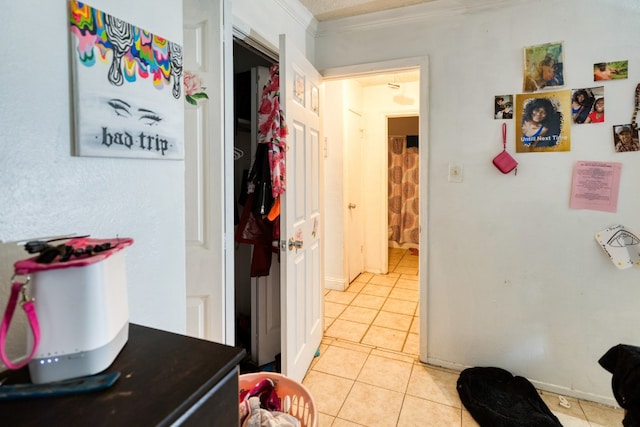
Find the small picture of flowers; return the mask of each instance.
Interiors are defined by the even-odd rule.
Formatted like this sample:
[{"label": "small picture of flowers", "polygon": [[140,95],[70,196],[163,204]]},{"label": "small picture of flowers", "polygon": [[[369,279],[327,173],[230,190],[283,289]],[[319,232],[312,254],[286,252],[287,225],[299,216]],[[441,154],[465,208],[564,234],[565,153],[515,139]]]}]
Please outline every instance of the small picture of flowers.
[{"label": "small picture of flowers", "polygon": [[208,99],[208,95],[205,93],[206,87],[203,87],[202,79],[193,72],[185,70],[184,75],[185,98],[188,103],[192,105],[197,105],[198,100],[203,99]]}]

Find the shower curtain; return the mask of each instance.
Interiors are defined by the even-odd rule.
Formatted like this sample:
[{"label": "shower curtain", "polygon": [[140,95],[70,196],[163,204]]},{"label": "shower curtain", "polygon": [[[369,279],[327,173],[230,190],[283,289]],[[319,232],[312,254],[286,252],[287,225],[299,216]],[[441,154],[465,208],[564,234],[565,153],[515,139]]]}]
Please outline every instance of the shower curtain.
[{"label": "shower curtain", "polygon": [[419,244],[419,153],[417,136],[389,136],[389,145],[388,211],[389,233],[389,240],[401,244],[406,243]]}]

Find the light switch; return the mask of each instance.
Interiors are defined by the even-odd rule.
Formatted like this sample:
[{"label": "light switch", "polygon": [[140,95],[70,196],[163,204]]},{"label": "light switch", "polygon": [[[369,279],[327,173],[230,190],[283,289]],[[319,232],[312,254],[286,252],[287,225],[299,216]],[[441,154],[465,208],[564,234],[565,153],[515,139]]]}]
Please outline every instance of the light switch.
[{"label": "light switch", "polygon": [[449,164],[448,175],[448,181],[454,183],[459,183],[463,181],[463,172],[462,165],[460,164],[455,163],[451,163]]}]

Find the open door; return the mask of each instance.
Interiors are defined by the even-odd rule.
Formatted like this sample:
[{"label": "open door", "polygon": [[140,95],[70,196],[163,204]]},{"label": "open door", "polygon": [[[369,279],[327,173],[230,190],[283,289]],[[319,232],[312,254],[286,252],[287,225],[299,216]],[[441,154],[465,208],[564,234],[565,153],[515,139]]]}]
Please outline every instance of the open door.
[{"label": "open door", "polygon": [[321,209],[322,203],[322,161],[320,139],[320,75],[308,61],[285,36],[280,35],[280,97],[288,129],[286,159],[286,190],[281,199],[281,324],[282,373],[297,381],[301,382],[320,344],[323,334],[323,296],[322,291],[324,279]]},{"label": "open door", "polygon": [[346,134],[348,139],[344,171],[346,188],[347,218],[345,230],[345,250],[347,257],[348,279],[348,285],[364,271],[364,225],[363,210],[361,201],[362,183],[363,135],[362,136],[361,114],[349,109],[347,113],[347,124]]},{"label": "open door", "polygon": [[[223,229],[224,205],[220,203],[219,190],[224,184],[224,147],[217,142],[224,139],[221,117],[223,98],[210,93],[209,99],[201,100],[194,105],[185,105],[185,188],[186,274],[187,315],[186,330],[188,335],[222,343],[233,344],[233,335],[227,332],[226,324],[233,326],[233,306],[229,306],[228,300],[233,301],[233,295],[222,286],[225,281],[225,254]],[[222,62],[224,45],[216,28],[222,28],[223,12],[223,1],[184,0],[183,6],[184,32],[184,71],[197,75],[202,81],[204,87],[219,87],[223,77],[221,68],[215,65]]]}]

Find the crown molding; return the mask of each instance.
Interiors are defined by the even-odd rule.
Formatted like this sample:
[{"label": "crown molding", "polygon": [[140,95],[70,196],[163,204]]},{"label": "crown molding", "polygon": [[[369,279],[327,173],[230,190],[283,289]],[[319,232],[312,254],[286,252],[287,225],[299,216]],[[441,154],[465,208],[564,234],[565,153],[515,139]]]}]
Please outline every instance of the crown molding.
[{"label": "crown molding", "polygon": [[315,37],[318,29],[318,22],[308,9],[302,5],[298,0],[274,0],[282,9],[292,17],[294,21],[301,25],[306,31],[309,34],[313,37]]},{"label": "crown molding", "polygon": [[453,1],[436,0],[431,2],[413,5],[356,16],[319,22],[316,32],[316,38],[341,33],[345,33],[369,30],[384,27],[405,25],[439,19],[445,17],[461,15],[495,9],[501,9],[521,4],[532,4],[541,0],[457,0]]}]

